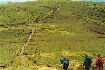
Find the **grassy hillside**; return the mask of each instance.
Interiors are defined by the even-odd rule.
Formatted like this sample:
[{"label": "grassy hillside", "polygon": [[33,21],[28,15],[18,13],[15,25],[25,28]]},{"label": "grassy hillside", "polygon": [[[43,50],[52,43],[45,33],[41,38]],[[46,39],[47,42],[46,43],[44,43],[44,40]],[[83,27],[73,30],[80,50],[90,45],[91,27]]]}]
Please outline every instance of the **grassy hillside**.
[{"label": "grassy hillside", "polygon": [[[59,60],[61,56],[65,56],[66,57],[70,60],[71,66],[69,67],[73,70],[80,70],[78,69],[82,63],[84,55],[87,54],[93,57],[93,61],[95,59],[98,53],[101,53],[104,58],[105,54],[104,52],[105,48],[105,43],[104,45],[105,39],[105,18],[104,20],[105,14],[105,3],[101,3],[81,2],[73,2],[66,0],[52,0],[54,1],[47,0],[43,1],[39,0],[40,1],[31,2],[19,3],[0,5],[0,70],[50,70],[61,70],[62,67]],[[30,39],[24,50],[24,55],[20,55],[21,49],[27,42],[29,38],[31,38]],[[31,31],[36,30],[33,32]]]}]

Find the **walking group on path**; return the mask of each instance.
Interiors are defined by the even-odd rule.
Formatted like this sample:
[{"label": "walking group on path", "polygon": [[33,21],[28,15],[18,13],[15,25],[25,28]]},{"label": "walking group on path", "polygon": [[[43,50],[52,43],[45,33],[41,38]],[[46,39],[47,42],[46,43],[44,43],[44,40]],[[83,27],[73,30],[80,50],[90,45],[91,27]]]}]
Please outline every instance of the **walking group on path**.
[{"label": "walking group on path", "polygon": [[[92,69],[92,65],[91,67],[92,62],[92,58],[90,56],[86,55],[85,56],[84,60],[83,63],[84,61],[83,66],[83,70],[92,70],[90,69],[94,70],[103,70],[104,66],[103,68],[104,63],[104,59],[102,58],[100,54],[98,54],[97,59],[96,57],[95,64],[96,68],[94,69]],[[69,60],[67,58],[61,57],[60,62],[61,60],[61,64],[63,64],[63,70],[68,70],[69,62]]]}]

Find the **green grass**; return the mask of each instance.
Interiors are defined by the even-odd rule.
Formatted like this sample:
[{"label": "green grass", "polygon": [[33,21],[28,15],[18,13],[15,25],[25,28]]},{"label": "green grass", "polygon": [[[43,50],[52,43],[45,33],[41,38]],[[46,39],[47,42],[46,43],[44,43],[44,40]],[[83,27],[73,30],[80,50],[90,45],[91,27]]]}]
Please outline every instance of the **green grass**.
[{"label": "green grass", "polygon": [[[92,56],[94,60],[99,52],[100,53],[101,53],[104,58],[105,56],[104,49],[105,44],[104,43],[105,41],[104,36],[105,28],[104,30],[105,25],[103,21],[105,21],[104,17],[105,12],[105,8],[103,7],[105,3],[101,3],[79,2],[70,2],[65,0],[43,1],[42,1],[38,0],[40,1],[21,3],[17,3],[4,5],[0,5],[0,54],[0,66],[7,66],[3,69],[4,68],[0,67],[1,70],[12,70],[16,69],[21,70],[25,68],[27,68],[27,70],[32,70],[38,67],[35,65],[56,66],[56,65],[60,66],[60,62],[59,60],[61,56],[63,56],[67,57],[70,61],[71,62],[74,60],[78,61],[80,64],[83,60],[83,58],[85,54]],[[26,43],[30,35],[33,28],[36,30],[27,46],[25,47],[24,54],[26,55],[20,56],[19,57],[20,50],[21,52],[21,47]],[[96,6],[93,5],[96,4]],[[61,67],[58,68],[61,69]]]}]

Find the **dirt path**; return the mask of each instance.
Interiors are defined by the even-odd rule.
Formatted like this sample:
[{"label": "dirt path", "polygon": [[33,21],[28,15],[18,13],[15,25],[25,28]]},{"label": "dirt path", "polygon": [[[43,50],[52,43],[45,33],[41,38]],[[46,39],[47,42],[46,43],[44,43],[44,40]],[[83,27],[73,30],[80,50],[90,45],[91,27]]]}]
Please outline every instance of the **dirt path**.
[{"label": "dirt path", "polygon": [[34,33],[35,33],[35,29],[33,27],[32,32],[29,37],[26,43],[22,46],[21,53],[20,52],[21,56],[24,52],[25,47],[27,46],[31,39]]}]

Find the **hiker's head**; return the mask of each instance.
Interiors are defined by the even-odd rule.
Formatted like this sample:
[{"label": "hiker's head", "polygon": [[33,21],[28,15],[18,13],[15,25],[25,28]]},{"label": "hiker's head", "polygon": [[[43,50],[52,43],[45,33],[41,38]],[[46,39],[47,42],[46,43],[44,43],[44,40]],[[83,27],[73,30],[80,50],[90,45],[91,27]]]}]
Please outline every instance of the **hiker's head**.
[{"label": "hiker's head", "polygon": [[98,54],[98,57],[101,57],[101,54]]},{"label": "hiker's head", "polygon": [[85,58],[89,57],[87,56],[89,55],[85,54]]},{"label": "hiker's head", "polygon": [[61,58],[64,58],[62,55]]},{"label": "hiker's head", "polygon": [[60,58],[61,61],[65,59],[64,58],[62,55]]}]

